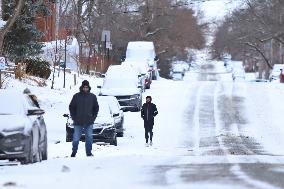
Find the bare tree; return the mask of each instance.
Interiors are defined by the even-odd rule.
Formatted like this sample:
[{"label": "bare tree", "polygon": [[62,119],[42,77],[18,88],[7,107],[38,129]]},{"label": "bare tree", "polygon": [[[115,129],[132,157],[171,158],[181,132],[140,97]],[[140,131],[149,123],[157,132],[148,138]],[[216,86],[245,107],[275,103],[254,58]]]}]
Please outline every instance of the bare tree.
[{"label": "bare tree", "polygon": [[118,63],[125,52],[126,48],[128,42],[138,40],[154,41],[158,53],[161,61],[160,68],[174,57],[187,58],[187,53],[186,48],[202,48],[205,42],[203,34],[202,27],[197,24],[197,19],[194,15],[193,11],[188,8],[184,2],[183,4],[170,0],[95,0],[91,1],[83,0],[72,0],[72,9],[65,14],[73,15],[74,25],[74,32],[77,39],[85,41],[89,44],[89,58],[94,53],[94,49],[92,45],[95,44],[99,47],[99,53],[105,53],[103,50],[104,45],[101,41],[101,34],[103,30],[111,30],[111,41],[113,45],[113,49],[110,55],[111,59]]},{"label": "bare tree", "polygon": [[[266,67],[271,69],[274,63],[283,63],[283,52],[282,47],[284,40],[284,32],[283,18],[284,2],[277,0],[246,0],[246,8],[236,11],[229,17],[225,21],[219,28],[216,34],[216,38],[213,47],[215,57],[221,57],[224,52],[228,52],[232,54],[235,59],[242,59],[246,62],[251,63],[250,67],[255,65],[254,61],[257,57],[261,57]],[[256,58],[249,58],[254,57]]]}]

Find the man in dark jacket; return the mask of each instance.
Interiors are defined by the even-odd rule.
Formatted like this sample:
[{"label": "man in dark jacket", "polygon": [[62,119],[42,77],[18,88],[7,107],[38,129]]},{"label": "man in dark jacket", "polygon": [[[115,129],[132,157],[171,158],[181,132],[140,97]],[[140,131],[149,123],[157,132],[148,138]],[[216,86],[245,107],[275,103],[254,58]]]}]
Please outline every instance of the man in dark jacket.
[{"label": "man in dark jacket", "polygon": [[151,102],[152,100],[151,96],[147,96],[146,99],[146,103],[143,104],[141,111],[141,116],[144,121],[145,135],[146,142],[146,146],[148,146],[149,132],[150,134],[150,145],[152,145],[153,131],[154,122],[154,118],[158,113],[156,106],[156,105]]},{"label": "man in dark jacket", "polygon": [[74,129],[73,139],[72,146],[72,152],[71,157],[75,157],[77,152],[80,139],[83,131],[84,131],[85,135],[85,143],[86,155],[89,156],[93,156],[92,152],[93,134],[92,136],[93,130],[93,125],[96,118],[99,110],[99,106],[97,100],[96,95],[90,92],[91,88],[88,81],[84,80],[80,88],[80,92],[75,94],[72,99],[70,103],[69,108],[70,114],[73,121]]}]

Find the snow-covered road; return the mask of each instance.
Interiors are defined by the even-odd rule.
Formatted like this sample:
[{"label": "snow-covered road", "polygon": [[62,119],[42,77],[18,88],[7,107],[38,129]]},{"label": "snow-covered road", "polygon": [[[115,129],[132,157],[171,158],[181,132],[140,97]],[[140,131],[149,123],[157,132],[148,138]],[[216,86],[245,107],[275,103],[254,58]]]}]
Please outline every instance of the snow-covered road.
[{"label": "snow-covered road", "polygon": [[93,157],[85,157],[84,144],[79,146],[80,150],[76,158],[70,158],[71,144],[65,142],[65,121],[62,114],[68,111],[68,105],[73,94],[77,91],[77,87],[70,90],[48,92],[44,89],[39,89],[35,92],[40,95],[42,103],[47,112],[45,116],[48,129],[49,149],[49,160],[30,165],[0,166],[0,188],[6,188],[11,185],[15,188],[43,189],[56,188],[125,188],[237,188],[284,188],[284,182],[282,178],[284,174],[284,151],[282,146],[284,141],[284,130],[281,126],[281,114],[284,110],[284,106],[279,103],[283,101],[284,87],[280,84],[241,82],[232,82],[230,73],[226,73],[220,62],[212,62],[209,64],[205,64],[198,69],[187,73],[183,81],[174,81],[162,79],[154,82],[150,89],[143,96],[151,95],[159,110],[154,129],[154,145],[150,147],[144,147],[144,136],[143,123],[138,112],[129,112],[125,113],[125,136],[118,139],[118,147],[93,144]]}]

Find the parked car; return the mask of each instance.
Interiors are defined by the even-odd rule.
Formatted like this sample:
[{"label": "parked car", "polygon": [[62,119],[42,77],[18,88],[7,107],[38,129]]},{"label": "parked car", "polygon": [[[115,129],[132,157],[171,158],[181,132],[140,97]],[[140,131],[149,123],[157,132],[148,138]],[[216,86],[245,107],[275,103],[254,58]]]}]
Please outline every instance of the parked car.
[{"label": "parked car", "polygon": [[[113,115],[111,111],[110,107],[108,103],[104,101],[98,100],[99,106],[99,111],[93,127],[93,142],[103,142],[111,144],[109,145],[113,145],[117,146],[117,138],[115,125]],[[73,124],[69,122],[69,117],[70,118],[68,114],[64,114],[63,116],[67,118],[66,127],[66,142],[72,142],[73,135],[74,131],[74,126]],[[85,134],[83,133],[80,140],[85,142]]]},{"label": "parked car", "polygon": [[123,128],[124,120],[124,114],[122,109],[117,99],[113,96],[98,96],[98,100],[101,101],[106,101],[109,105],[113,114],[115,124],[116,132],[118,137],[123,137],[124,131],[124,126]]},{"label": "parked car", "polygon": [[183,65],[179,64],[173,64],[171,70],[170,75],[173,80],[183,80],[183,78],[185,74],[186,70],[184,69]]},{"label": "parked car", "polygon": [[129,60],[122,62],[121,66],[122,65],[129,66],[136,70],[137,70],[138,74],[139,74],[139,78],[142,80],[141,84],[143,85],[145,89],[150,89],[150,86],[152,82],[152,75],[151,77],[152,72],[150,70],[148,65],[142,62],[139,62],[135,60]]},{"label": "parked car", "polygon": [[269,81],[272,82],[280,82],[280,77],[281,69],[284,69],[284,64],[274,64],[270,74],[269,77]]},{"label": "parked car", "polygon": [[280,83],[284,83],[284,70],[282,69],[280,69],[280,73],[279,77],[280,79]]},{"label": "parked car", "polygon": [[102,96],[115,96],[117,99],[120,105],[123,109],[125,111],[129,110],[132,111],[140,111],[142,104],[142,91],[141,89],[142,87],[138,81],[138,79],[136,76],[134,77],[122,71],[125,68],[121,67],[115,67],[119,69],[112,69],[111,73],[109,70],[108,70],[102,86],[98,86],[99,89],[100,87],[100,93],[98,93]]},{"label": "parked car", "polygon": [[190,63],[188,63],[184,61],[174,61],[172,64],[172,68],[177,67],[175,66],[180,67],[178,66],[182,67],[184,72],[191,70],[190,69]]},{"label": "parked car", "polygon": [[179,80],[183,80],[183,76],[184,77],[182,72],[174,72],[176,71],[172,72],[171,76],[173,80],[178,81]]},{"label": "parked car", "polygon": [[5,90],[1,89],[0,92],[0,136],[0,159],[18,160],[24,164],[38,162],[42,160],[47,160],[48,156],[47,147],[47,134],[46,125],[43,117],[44,111],[36,106],[28,95],[12,90]]},{"label": "parked car", "polygon": [[138,84],[142,86],[141,87],[142,92],[145,92],[145,75],[142,74],[140,69],[137,69],[139,68],[133,66],[130,64],[123,62],[122,61],[121,68],[119,68],[120,72],[124,75],[129,78],[131,75],[130,71],[131,72],[134,72],[135,74],[133,78],[138,78]]},{"label": "parked car", "polygon": [[245,79],[245,73],[244,69],[240,68],[241,69],[235,68],[234,69],[232,73],[232,77],[233,81],[244,81]]},{"label": "parked car", "polygon": [[159,70],[157,66],[158,58],[156,55],[155,50],[154,43],[151,41],[130,41],[127,46],[126,55],[125,61],[130,60],[136,60],[142,62],[140,61],[147,63],[149,67],[149,71],[151,71],[152,79],[155,80],[158,78],[159,74]]},{"label": "parked car", "polygon": [[[120,65],[110,65],[105,75],[108,79],[112,78],[113,79],[121,79],[119,78],[125,79],[129,79],[136,82],[138,86],[142,86],[140,88],[142,92],[144,92],[143,85],[144,85],[143,82],[140,77],[142,77],[141,76],[137,70],[130,66]],[[104,78],[103,82],[105,80]]]}]

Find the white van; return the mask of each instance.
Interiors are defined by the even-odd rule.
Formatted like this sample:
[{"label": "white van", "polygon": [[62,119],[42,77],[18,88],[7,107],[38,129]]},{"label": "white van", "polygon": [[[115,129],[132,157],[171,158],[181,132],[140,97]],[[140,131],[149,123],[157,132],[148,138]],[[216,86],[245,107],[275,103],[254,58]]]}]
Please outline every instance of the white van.
[{"label": "white van", "polygon": [[115,65],[109,67],[107,72],[102,86],[98,86],[99,89],[100,87],[100,91],[99,95],[102,96],[115,96],[117,99],[120,105],[124,111],[128,110],[133,111],[140,111],[142,104],[142,89],[141,91],[142,86],[139,84],[139,80],[135,72],[131,68],[127,68],[126,66],[119,65]]},{"label": "white van", "polygon": [[149,67],[149,68],[152,72],[152,79],[156,80],[159,75],[157,65],[158,58],[157,57],[155,51],[154,43],[150,41],[132,41],[128,43],[126,53],[126,57],[125,61],[142,61],[146,63]]}]

